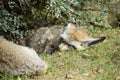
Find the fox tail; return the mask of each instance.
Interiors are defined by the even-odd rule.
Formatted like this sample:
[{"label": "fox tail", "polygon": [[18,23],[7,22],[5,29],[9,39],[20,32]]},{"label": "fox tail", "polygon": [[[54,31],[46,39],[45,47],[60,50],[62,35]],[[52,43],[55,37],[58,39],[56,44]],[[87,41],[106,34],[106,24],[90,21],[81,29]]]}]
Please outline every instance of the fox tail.
[{"label": "fox tail", "polygon": [[100,42],[103,42],[104,41],[106,37],[101,37],[97,38],[90,38],[83,41],[81,41],[82,45],[87,47],[90,46],[94,45]]},{"label": "fox tail", "polygon": [[103,42],[105,39],[105,37],[101,37],[99,38],[95,38],[89,42],[89,46],[94,45],[100,42]]}]

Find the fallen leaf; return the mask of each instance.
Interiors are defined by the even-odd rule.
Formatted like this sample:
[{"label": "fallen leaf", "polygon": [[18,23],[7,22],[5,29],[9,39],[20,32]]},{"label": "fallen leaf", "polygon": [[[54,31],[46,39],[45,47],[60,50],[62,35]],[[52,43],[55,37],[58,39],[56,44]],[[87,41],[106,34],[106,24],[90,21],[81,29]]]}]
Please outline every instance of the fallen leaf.
[{"label": "fallen leaf", "polygon": [[95,52],[97,51],[93,49],[91,49],[92,53],[97,57],[101,57],[99,53]]},{"label": "fallen leaf", "polygon": [[58,65],[59,67],[64,66],[64,63],[59,63]]},{"label": "fallen leaf", "polygon": [[90,72],[87,72],[81,75],[88,76],[90,75]]},{"label": "fallen leaf", "polygon": [[61,56],[63,54],[60,52],[58,52],[58,55]]},{"label": "fallen leaf", "polygon": [[117,75],[116,80],[120,80],[120,76],[118,76]]},{"label": "fallen leaf", "polygon": [[65,78],[68,79],[72,79],[73,77],[74,76],[70,74],[66,74]]},{"label": "fallen leaf", "polygon": [[21,80],[20,76],[19,78],[18,76],[17,80]]}]

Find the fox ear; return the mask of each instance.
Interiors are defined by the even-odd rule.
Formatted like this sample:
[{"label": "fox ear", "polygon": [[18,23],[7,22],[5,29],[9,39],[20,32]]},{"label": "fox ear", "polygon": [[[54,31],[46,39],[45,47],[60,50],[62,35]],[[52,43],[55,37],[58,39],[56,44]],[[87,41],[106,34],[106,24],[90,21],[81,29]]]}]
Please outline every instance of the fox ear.
[{"label": "fox ear", "polygon": [[70,22],[67,26],[67,27],[72,28],[76,28],[75,24],[71,23]]}]

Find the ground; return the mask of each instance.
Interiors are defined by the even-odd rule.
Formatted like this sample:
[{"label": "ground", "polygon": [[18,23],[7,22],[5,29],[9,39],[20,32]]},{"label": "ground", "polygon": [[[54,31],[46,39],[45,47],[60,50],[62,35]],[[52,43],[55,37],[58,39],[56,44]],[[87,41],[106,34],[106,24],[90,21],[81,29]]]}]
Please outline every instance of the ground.
[{"label": "ground", "polygon": [[9,77],[9,79],[10,80],[120,80],[120,40],[119,42],[120,36],[120,32],[119,28],[115,29],[108,29],[100,30],[102,29],[91,30],[89,31],[92,37],[93,36],[100,35],[98,34],[104,35],[106,36],[106,40],[104,42],[100,43],[97,45],[93,47],[83,51],[79,51],[79,52],[75,50],[71,51],[59,52],[55,52],[55,53],[51,55],[47,54],[42,54],[41,57],[48,63],[49,67],[46,73],[41,75],[42,76],[25,76],[27,75],[16,77],[14,78],[9,76],[3,75],[1,76],[0,74],[2,80],[8,80]]}]

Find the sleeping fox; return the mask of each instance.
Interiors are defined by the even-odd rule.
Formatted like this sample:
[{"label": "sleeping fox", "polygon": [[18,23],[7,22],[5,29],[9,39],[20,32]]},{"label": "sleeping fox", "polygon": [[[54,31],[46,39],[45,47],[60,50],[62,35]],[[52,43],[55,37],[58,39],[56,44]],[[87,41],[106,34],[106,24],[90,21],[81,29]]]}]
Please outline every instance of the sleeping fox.
[{"label": "sleeping fox", "polygon": [[43,27],[38,30],[32,35],[27,38],[27,42],[28,42],[27,44],[28,46],[34,48],[38,53],[49,52],[47,53],[52,53],[57,50],[61,50],[59,51],[73,49],[82,50],[87,48],[94,44],[99,43],[97,42],[102,42],[105,38],[106,37],[94,38],[89,37],[89,36],[86,30],[82,29],[79,28],[74,25],[75,24],[69,23],[65,28],[62,26],[54,25],[56,26],[47,27]]},{"label": "sleeping fox", "polygon": [[1,72],[2,70],[14,75],[19,75],[28,73],[32,74],[30,73],[34,74],[39,73],[44,73],[46,71],[47,67],[47,63],[40,58],[35,51],[36,50],[23,46],[21,46],[6,40],[2,38],[0,38],[0,68]]},{"label": "sleeping fox", "polygon": [[69,23],[63,32],[63,34],[61,34],[61,37],[65,42],[74,47],[78,50],[82,50],[87,48],[91,46],[92,45],[96,44],[96,43],[104,41],[105,37],[94,38],[90,37],[89,36],[87,32],[86,31],[86,30],[78,28],[73,24],[71,23]]},{"label": "sleeping fox", "polygon": [[34,33],[29,35],[28,36],[26,40],[26,45],[33,48],[38,52],[36,53],[47,53],[45,52],[49,53],[52,53],[57,50],[59,50],[59,45],[61,42],[60,38],[62,38],[60,36],[62,33],[64,29],[62,26],[55,25],[53,26],[43,27],[39,29]]}]

